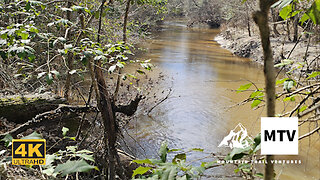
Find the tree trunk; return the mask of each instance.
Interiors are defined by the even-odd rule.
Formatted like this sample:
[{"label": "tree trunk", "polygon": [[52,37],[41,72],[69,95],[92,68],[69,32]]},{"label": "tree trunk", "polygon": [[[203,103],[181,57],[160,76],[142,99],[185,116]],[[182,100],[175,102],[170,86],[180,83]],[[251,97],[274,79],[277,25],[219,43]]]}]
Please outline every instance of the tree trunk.
[{"label": "tree trunk", "polygon": [[123,32],[123,42],[126,43],[127,39],[126,32],[127,34],[127,29],[128,15],[130,7],[130,4],[131,0],[127,0],[126,8],[124,17]]},{"label": "tree trunk", "polygon": [[294,29],[294,31],[293,42],[297,42],[298,40],[298,27],[299,19],[297,15],[294,17],[293,25]]},{"label": "tree trunk", "polygon": [[[66,80],[65,87],[64,98],[69,99],[69,94],[71,83],[71,74],[69,73],[73,68],[73,54],[72,52],[68,52],[67,59],[67,65],[68,67]],[[71,33],[71,29],[69,28],[66,32],[66,37],[67,41],[71,40],[72,36]],[[71,20],[71,12],[69,11],[67,11],[67,18],[70,22]],[[68,2],[67,7],[70,8],[71,8],[72,4],[71,2]]]},{"label": "tree trunk", "polygon": [[279,36],[280,34],[277,29],[277,24],[275,22],[277,22],[277,19],[278,13],[274,11],[276,10],[272,9],[271,10],[272,21],[274,22],[273,26],[273,31],[275,35],[275,36]]},{"label": "tree trunk", "polygon": [[[107,90],[107,86],[105,81],[101,67],[101,61],[95,61],[94,65],[95,73],[95,77],[92,76],[92,81],[96,81],[93,84],[95,85],[96,95],[98,106],[102,116],[104,127],[105,142],[106,148],[106,152],[108,149],[108,153],[109,162],[108,173],[109,179],[114,180],[115,178],[115,170],[117,156],[117,152],[115,147],[117,136],[116,123],[111,101],[109,94]],[[100,34],[101,32],[103,7],[106,1],[107,0],[103,0],[100,9],[100,13],[98,31],[98,36],[97,41],[100,42]],[[93,65],[92,58],[90,64]],[[93,69],[91,66],[91,74]]]},{"label": "tree trunk", "polygon": [[[260,6],[260,10],[255,12],[253,15],[254,20],[258,26],[259,28],[264,58],[264,69],[265,79],[266,93],[267,115],[269,117],[274,117],[275,115],[275,73],[273,55],[270,42],[270,31],[268,21],[268,13],[272,4],[276,2],[278,0],[260,0],[259,4]],[[267,163],[265,169],[265,180],[272,180],[274,176],[274,169],[273,165],[271,161],[274,157],[270,155],[267,155]]]},{"label": "tree trunk", "polygon": [[249,37],[251,37],[251,31],[250,22],[249,9],[246,1],[245,6],[246,4],[246,9],[247,23],[247,28]]}]

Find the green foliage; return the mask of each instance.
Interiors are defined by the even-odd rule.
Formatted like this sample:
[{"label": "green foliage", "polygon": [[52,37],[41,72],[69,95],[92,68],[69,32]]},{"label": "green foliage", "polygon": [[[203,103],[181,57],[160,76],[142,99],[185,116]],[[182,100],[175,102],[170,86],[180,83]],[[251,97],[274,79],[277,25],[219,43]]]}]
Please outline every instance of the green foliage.
[{"label": "green foliage", "polygon": [[307,80],[313,78],[314,78],[320,75],[320,71],[314,71],[316,72],[311,72],[313,73],[309,74]]},{"label": "green foliage", "polygon": [[153,168],[149,167],[143,167],[141,166],[139,167],[133,171],[132,177],[135,177],[137,175],[142,175],[146,173],[151,169]]},{"label": "green foliage", "polygon": [[[101,43],[96,42],[97,27],[89,26],[83,30],[77,18],[67,20],[64,13],[69,12],[72,16],[83,14],[85,18],[93,15],[99,19],[99,11],[96,10],[96,6],[88,3],[75,2],[71,8],[64,7],[64,2],[59,2],[53,3],[47,6],[44,2],[23,0],[10,2],[9,6],[2,1],[0,3],[0,15],[3,20],[9,23],[2,23],[7,26],[0,27],[0,56],[9,63],[16,73],[16,78],[20,78],[26,83],[32,81],[43,81],[51,85],[66,77],[67,74],[76,75],[83,79],[83,73],[88,72],[86,66],[88,62],[88,58],[94,58],[94,60],[101,60],[105,69],[110,73],[115,73],[118,69],[123,68],[129,63],[140,63],[142,68],[137,70],[138,73],[145,74],[144,69],[150,70],[152,66],[147,62],[129,61],[128,56],[133,55],[131,51],[134,47],[118,42],[119,39],[111,39],[116,37],[114,31],[118,32],[122,27],[119,20],[122,15],[122,7],[114,6],[115,7],[107,6],[104,13],[101,15],[109,20],[103,25],[108,27],[104,31],[102,36],[105,37]],[[158,9],[160,15],[165,12],[166,0],[141,0],[131,2],[149,6]],[[75,69],[68,69],[65,62],[71,52],[73,54],[74,64]],[[125,74],[124,79],[135,76]],[[78,37],[81,31],[83,36]],[[114,28],[117,22],[117,29]],[[132,24],[136,24],[135,20]],[[71,37],[67,36],[71,33]],[[20,63],[24,63],[23,67]]]},{"label": "green foliage", "polygon": [[43,138],[40,134],[35,131],[34,132],[20,139],[43,139]]},{"label": "green foliage", "polygon": [[290,4],[281,9],[280,13],[279,14],[281,18],[285,20],[289,18],[293,17],[302,11],[298,10],[299,11],[294,11],[294,5],[292,4]]},{"label": "green foliage", "polygon": [[[264,91],[263,93],[262,89],[258,89],[254,91],[250,94],[250,95],[248,99],[250,101],[252,101],[251,106],[251,108],[254,108],[258,106],[263,100],[264,96]],[[252,83],[247,83],[249,84],[242,85],[237,89],[237,93],[246,91],[247,90],[252,86]]]},{"label": "green foliage", "polygon": [[[145,165],[139,167],[133,171],[132,177],[134,180],[136,176],[140,177],[137,179],[165,179],[169,180],[182,179],[194,179],[200,177],[204,171],[216,163],[214,162],[204,162],[198,167],[193,166],[186,162],[187,158],[187,152],[181,152],[181,149],[169,149],[166,141],[161,144],[159,152],[159,160],[155,159],[151,159],[137,160],[131,161],[138,164]],[[177,153],[173,158],[171,162],[168,161],[167,158],[168,153],[176,152],[180,151],[180,153]],[[188,152],[193,151],[203,152],[203,149],[198,148],[194,148],[188,151]]]},{"label": "green foliage", "polygon": [[296,84],[296,82],[292,79],[288,79],[284,81],[283,85],[283,89],[287,91],[287,92],[291,92],[291,90]]},{"label": "green foliage", "polygon": [[311,7],[307,10],[306,14],[309,16],[313,23],[319,25],[320,23],[320,0],[314,0],[314,1]]},{"label": "green foliage", "polygon": [[[69,174],[71,174],[77,172],[86,172],[94,169],[98,170],[99,169],[95,166],[88,164],[86,161],[94,162],[93,153],[93,152],[86,150],[80,150],[78,151],[76,146],[69,146],[64,150],[59,150],[59,151],[55,153],[50,155],[46,155],[46,165],[43,166],[43,173],[47,175],[53,177],[58,177],[56,176],[60,175],[63,177]],[[64,163],[60,163],[64,161],[67,161]]]},{"label": "green foliage", "polygon": [[256,154],[261,148],[261,134],[258,134],[254,139],[253,141],[249,139],[247,139],[245,140],[249,142],[249,146],[242,148],[235,148],[226,156],[225,160],[237,160],[241,159],[243,160],[247,160],[248,163],[242,163],[237,166],[239,167],[235,169],[234,172],[236,173],[241,172],[245,175],[251,177],[249,176],[263,177],[263,174],[261,173],[255,173],[254,175],[253,170],[254,168],[252,163],[251,162],[251,161]]},{"label": "green foliage", "polygon": [[303,13],[299,21],[301,24],[310,19],[313,23],[314,24],[319,25],[320,23],[320,0],[314,0],[311,6],[304,9],[296,9],[298,8],[294,7],[294,3],[300,3],[299,1],[289,0],[281,0],[277,2],[271,7],[278,7],[281,9],[279,15],[285,20],[289,18],[293,17],[299,14]]},{"label": "green foliage", "polygon": [[252,83],[247,83],[249,84],[241,85],[240,88],[237,89],[237,92],[242,92],[249,89],[252,85]]},{"label": "green foliage", "polygon": [[4,142],[6,147],[8,147],[12,144],[12,140],[13,138],[10,134],[6,134],[6,136],[2,139],[0,141],[3,141]]},{"label": "green foliage", "polygon": [[96,167],[88,164],[85,160],[81,159],[82,160],[78,160],[74,161],[68,160],[66,163],[60,164],[54,169],[54,173],[61,173],[61,177],[62,175],[63,177],[69,174],[71,174],[77,172],[87,172],[93,169],[96,169]]},{"label": "green foliage", "polygon": [[255,154],[259,149],[260,151],[261,145],[261,134],[258,134],[254,139],[253,141],[249,139],[247,139],[245,140],[249,142],[249,146],[248,146],[244,148],[235,148],[227,155],[225,159],[228,160],[235,160],[243,158],[245,156],[251,156]]},{"label": "green foliage", "polygon": [[[46,155],[46,165],[42,166],[44,170],[42,172],[48,176],[56,178],[59,175],[64,176],[78,172],[87,172],[94,169],[98,170],[99,169],[95,166],[88,164],[87,161],[94,163],[95,161],[94,162],[93,152],[92,152],[88,150],[76,150],[79,148],[76,146],[68,146],[67,145],[66,150],[59,150],[59,151],[55,153],[50,155]],[[64,127],[62,129],[62,134],[64,137],[63,139],[67,138],[72,139],[72,138],[66,136],[66,135],[69,130],[68,128]]]},{"label": "green foliage", "polygon": [[68,128],[64,127],[62,129],[62,136],[63,134],[64,138],[69,130]]},{"label": "green foliage", "polygon": [[292,64],[294,63],[294,61],[287,59],[285,59],[281,61],[282,62],[275,65],[273,66],[276,67],[280,67]]}]

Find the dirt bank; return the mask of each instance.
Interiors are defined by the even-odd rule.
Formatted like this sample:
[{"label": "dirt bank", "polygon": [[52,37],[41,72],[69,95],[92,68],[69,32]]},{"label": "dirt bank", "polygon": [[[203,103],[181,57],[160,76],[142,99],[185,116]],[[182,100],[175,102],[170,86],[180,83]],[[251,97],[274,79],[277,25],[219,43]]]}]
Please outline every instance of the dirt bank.
[{"label": "dirt bank", "polygon": [[[276,64],[280,63],[282,60],[287,59],[293,60],[295,62],[305,62],[309,65],[302,68],[305,70],[309,67],[309,72],[311,67],[313,71],[314,70],[319,70],[319,65],[317,61],[319,58],[320,50],[320,46],[314,42],[310,41],[309,47],[308,42],[309,38],[305,35],[303,35],[298,43],[291,42],[287,40],[286,36],[271,36],[271,42],[275,63]],[[222,31],[214,40],[218,42],[222,47],[227,49],[231,51],[235,55],[242,57],[249,58],[258,63],[263,65],[263,56],[261,44],[259,35],[256,33],[249,37],[247,31],[240,31],[233,28],[228,28]]]}]

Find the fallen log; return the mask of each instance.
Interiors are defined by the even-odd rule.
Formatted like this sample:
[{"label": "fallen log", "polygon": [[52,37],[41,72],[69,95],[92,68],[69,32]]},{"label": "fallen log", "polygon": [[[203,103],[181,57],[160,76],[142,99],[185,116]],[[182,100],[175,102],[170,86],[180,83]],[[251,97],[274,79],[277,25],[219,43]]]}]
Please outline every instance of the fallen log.
[{"label": "fallen log", "polygon": [[49,92],[45,92],[47,93],[39,94],[17,95],[4,96],[0,97],[0,117],[3,117],[10,121],[17,123],[22,123],[26,122],[34,117],[39,114],[58,108],[59,104],[63,104],[66,103],[66,99],[62,98],[61,97]]},{"label": "fallen log", "polygon": [[14,137],[20,133],[21,133],[30,128],[33,128],[38,127],[44,124],[49,120],[53,120],[59,118],[64,113],[76,113],[93,112],[97,111],[97,108],[89,106],[78,106],[66,105],[60,104],[59,107],[53,110],[45,112],[41,114],[36,115],[35,117],[23,124],[5,133],[1,134],[0,135],[0,139],[1,139],[7,135],[8,134],[9,134],[13,137]]}]

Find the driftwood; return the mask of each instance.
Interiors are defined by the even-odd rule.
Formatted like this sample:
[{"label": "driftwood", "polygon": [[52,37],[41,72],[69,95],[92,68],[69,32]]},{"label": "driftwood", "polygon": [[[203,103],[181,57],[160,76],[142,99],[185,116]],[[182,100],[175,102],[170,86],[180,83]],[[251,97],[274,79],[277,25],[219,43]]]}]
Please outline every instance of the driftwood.
[{"label": "driftwood", "polygon": [[23,123],[31,119],[37,115],[58,108],[59,104],[67,103],[66,102],[66,100],[52,93],[47,92],[47,93],[42,94],[24,95],[16,95],[0,97],[0,117],[3,117],[10,121],[17,123]]}]

